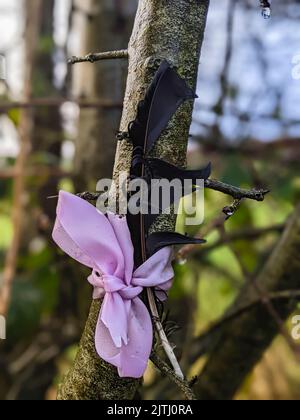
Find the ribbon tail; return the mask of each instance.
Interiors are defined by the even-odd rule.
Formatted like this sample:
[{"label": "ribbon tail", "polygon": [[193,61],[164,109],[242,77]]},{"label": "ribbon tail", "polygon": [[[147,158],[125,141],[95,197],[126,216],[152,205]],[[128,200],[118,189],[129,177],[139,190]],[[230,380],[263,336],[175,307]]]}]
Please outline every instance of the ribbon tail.
[{"label": "ribbon tail", "polygon": [[99,357],[108,363],[118,368],[120,365],[120,348],[116,347],[113,341],[109,331],[102,321],[100,316],[99,316],[96,328],[95,337],[95,347]]},{"label": "ribbon tail", "polygon": [[117,348],[121,348],[123,344],[127,345],[128,341],[128,314],[125,303],[121,296],[117,293],[106,293],[103,304],[101,310],[100,316],[101,320],[106,327],[108,329],[114,344]]},{"label": "ribbon tail", "polygon": [[136,298],[131,301],[131,306],[129,314],[129,327],[128,331],[129,337],[129,341],[127,346],[123,346],[120,353],[120,359],[119,376],[124,377],[141,378],[144,374],[147,368],[148,362],[151,354],[153,341],[153,328],[151,318],[148,310],[140,298]]},{"label": "ribbon tail", "polygon": [[[96,330],[96,349],[99,355],[102,359],[118,368],[119,376],[123,378],[140,378],[144,375],[152,349],[153,337],[153,333],[152,324],[149,312],[144,304],[138,297],[133,300],[125,302],[125,306],[128,312],[128,342],[126,345],[123,341],[120,348],[116,346],[111,336],[110,332],[100,317],[99,318]],[[115,322],[118,322],[117,317]]]}]

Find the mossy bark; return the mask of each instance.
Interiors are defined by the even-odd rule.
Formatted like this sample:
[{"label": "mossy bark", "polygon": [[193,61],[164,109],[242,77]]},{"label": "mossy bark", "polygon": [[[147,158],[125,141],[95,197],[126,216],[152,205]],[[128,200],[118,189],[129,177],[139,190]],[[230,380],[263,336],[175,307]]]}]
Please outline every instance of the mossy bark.
[{"label": "mossy bark", "polygon": [[[142,98],[161,61],[166,59],[177,68],[180,75],[185,78],[192,88],[196,88],[200,52],[204,34],[209,4],[209,0],[140,0],[132,36],[129,45],[129,71],[121,127],[121,131],[127,131],[128,125],[135,117],[138,103]],[[73,367],[60,388],[58,398],[60,400],[133,399],[140,385],[140,380],[125,380],[118,377],[116,369],[100,360],[94,350],[94,335],[95,327],[101,304],[94,301],[76,360]],[[180,166],[185,166],[188,136],[192,118],[193,102],[182,105],[161,137],[155,150],[154,155]],[[132,153],[132,149],[129,143],[123,142],[118,144],[114,174],[116,180],[121,171],[129,171]],[[156,228],[160,230],[174,230],[174,217],[166,217],[161,219]]]},{"label": "mossy bark", "polygon": [[[278,324],[264,304],[262,303],[255,306],[250,310],[241,315],[222,327],[215,341],[207,363],[196,386],[197,397],[202,400],[221,400],[232,399],[248,375],[260,360],[263,354],[278,334],[279,330]],[[275,250],[257,279],[257,283],[266,294],[289,290],[300,290],[300,262],[299,258],[300,240],[300,206],[298,206],[290,220],[289,224]],[[229,314],[234,313],[247,305],[257,301],[259,297],[257,290],[250,282],[244,289],[229,312]],[[274,306],[283,321],[296,309],[297,299],[278,301]]]}]

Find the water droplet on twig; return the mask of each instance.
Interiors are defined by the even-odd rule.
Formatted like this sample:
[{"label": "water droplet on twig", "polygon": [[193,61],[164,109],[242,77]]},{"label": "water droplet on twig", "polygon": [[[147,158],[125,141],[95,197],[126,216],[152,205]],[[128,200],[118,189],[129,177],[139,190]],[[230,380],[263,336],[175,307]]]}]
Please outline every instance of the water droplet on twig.
[{"label": "water droplet on twig", "polygon": [[178,260],[178,264],[181,266],[185,266],[187,263],[187,259],[185,258],[181,258]]},{"label": "water droplet on twig", "polygon": [[263,18],[267,20],[271,18],[271,8],[269,7],[263,7],[262,10],[262,14]]}]

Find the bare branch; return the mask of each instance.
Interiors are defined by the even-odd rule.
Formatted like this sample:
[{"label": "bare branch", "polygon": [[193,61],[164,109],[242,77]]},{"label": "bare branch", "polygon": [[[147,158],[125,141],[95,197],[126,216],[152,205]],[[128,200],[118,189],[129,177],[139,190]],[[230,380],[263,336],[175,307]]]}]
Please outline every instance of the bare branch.
[{"label": "bare branch", "polygon": [[48,97],[50,98],[33,98],[28,101],[24,101],[0,102],[0,112],[3,113],[15,108],[20,109],[29,109],[33,108],[42,107],[56,108],[61,106],[67,102],[71,102],[77,105],[81,108],[94,108],[117,109],[121,109],[124,105],[120,102],[116,102],[105,100],[79,100],[75,98],[61,97],[52,97],[54,98]]},{"label": "bare branch", "polygon": [[[21,141],[20,151],[15,165],[16,177],[14,178],[13,193],[13,204],[12,219],[14,232],[12,240],[6,255],[2,279],[0,294],[0,315],[6,315],[9,309],[11,298],[11,293],[14,279],[16,272],[18,255],[23,226],[24,199],[24,195],[26,188],[25,180],[23,175],[25,171],[31,147],[31,138],[33,126],[33,116],[30,110],[24,110],[21,116],[19,130]],[[27,6],[27,11],[30,10],[33,12],[30,18],[30,24],[26,32],[25,41],[26,58],[24,90],[24,100],[30,100],[32,96],[32,76],[38,36],[37,37],[40,23],[41,0],[34,3],[31,1]],[[30,17],[27,14],[27,19]]]},{"label": "bare branch", "polygon": [[173,349],[171,345],[168,340],[167,336],[164,330],[161,322],[156,304],[154,293],[151,288],[147,288],[147,293],[149,304],[155,327],[161,341],[163,347],[167,356],[171,363],[174,369],[174,374],[182,381],[184,381],[184,375],[179,364]]},{"label": "bare branch", "polygon": [[[232,217],[233,217],[240,207],[242,200],[235,200],[231,205],[223,208],[222,214],[213,220],[209,223],[203,228],[202,227],[196,236],[196,238],[201,238],[205,237],[210,233],[216,229],[222,232],[224,228],[225,223]],[[192,254],[199,249],[199,245],[191,244],[182,247],[178,252],[176,256],[177,261],[185,260]]]},{"label": "bare branch", "polygon": [[249,190],[236,187],[213,179],[209,179],[205,183],[206,188],[220,192],[230,196],[238,200],[245,199],[249,199],[261,202],[264,201],[266,195],[270,193],[270,190],[264,189],[256,190],[258,189],[253,189]]},{"label": "bare branch", "polygon": [[[209,357],[196,386],[196,394],[199,399],[231,399],[250,372],[279,333],[279,327],[264,304],[259,304],[238,316],[221,328],[212,344]],[[286,290],[298,292],[300,287],[299,276],[300,264],[298,259],[300,239],[300,207],[298,206],[289,221],[284,233],[262,271],[257,277],[257,282],[274,304],[277,312],[282,320],[286,320],[297,306],[297,300],[291,292],[291,298],[274,300],[269,297],[276,293],[287,295]],[[234,313],[262,298],[252,282],[248,282],[243,289],[232,306],[227,312],[226,317]]]},{"label": "bare branch", "polygon": [[117,59],[128,59],[129,55],[128,50],[120,50],[116,51],[112,51],[99,53],[91,53],[87,55],[82,57],[78,57],[74,56],[70,59],[69,58],[68,64],[73,65],[78,63],[82,63],[86,62],[93,63],[100,61],[106,60]]},{"label": "bare branch", "polygon": [[[271,300],[268,293],[263,286],[258,283],[256,277],[256,273],[251,273],[247,268],[241,257],[240,253],[235,246],[230,242],[229,247],[235,256],[237,261],[246,280],[251,284],[256,291],[261,301],[278,327],[281,335],[283,336],[291,350],[297,354],[298,350],[295,348],[295,344],[286,328],[285,323],[276,309]],[[226,238],[226,231],[224,226],[223,229],[223,237]]]},{"label": "bare branch", "polygon": [[78,193],[77,196],[82,199],[88,201],[94,202],[97,201],[100,196],[100,194],[98,193],[86,192],[82,192],[84,193]]},{"label": "bare branch", "polygon": [[[207,353],[211,348],[214,344],[216,339],[217,334],[223,327],[259,305],[265,305],[260,296],[257,299],[253,301],[242,306],[235,311],[224,316],[222,319],[211,326],[200,336],[195,339],[192,349],[192,353],[191,362],[193,363],[200,357]],[[268,294],[268,299],[273,302],[284,301],[289,301],[295,299],[300,299],[300,290],[285,290],[287,291],[274,292]]]},{"label": "bare branch", "polygon": [[158,368],[161,373],[165,375],[173,382],[174,382],[185,396],[187,400],[196,400],[196,397],[193,391],[189,382],[185,380],[180,380],[180,379],[174,372],[163,360],[159,358],[157,354],[153,352],[151,356],[151,360],[154,365]]},{"label": "bare branch", "polygon": [[[257,201],[264,201],[266,195],[270,193],[270,190],[262,189],[259,190],[255,189],[248,190],[233,186],[213,179],[210,179],[205,182],[205,188],[213,190],[223,193],[232,197],[236,200],[249,199]],[[88,201],[97,201],[100,196],[100,193],[85,192],[78,194],[79,197]],[[231,206],[229,208],[237,206],[237,201]],[[228,208],[226,207],[224,211]]]},{"label": "bare branch", "polygon": [[214,243],[203,248],[196,255],[204,253],[206,254],[211,251],[224,245],[234,242],[242,240],[254,240],[258,239],[263,236],[272,233],[282,233],[286,225],[282,224],[275,225],[263,228],[247,228],[239,230],[232,232],[228,232],[225,237],[219,239]]}]

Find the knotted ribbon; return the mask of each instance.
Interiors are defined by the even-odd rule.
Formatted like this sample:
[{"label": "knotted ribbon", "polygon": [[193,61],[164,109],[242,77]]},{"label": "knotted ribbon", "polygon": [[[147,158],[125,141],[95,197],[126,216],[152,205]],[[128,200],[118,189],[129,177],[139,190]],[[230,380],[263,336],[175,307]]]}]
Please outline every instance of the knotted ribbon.
[{"label": "knotted ribbon", "polygon": [[74,259],[93,270],[88,280],[94,288],[93,299],[104,299],[97,324],[95,338],[96,351],[102,359],[118,368],[119,377],[141,378],[145,372],[152,348],[153,338],[153,329],[150,315],[146,306],[139,297],[144,288],[155,288],[161,300],[166,299],[166,292],[170,289],[174,275],[172,267],[172,248],[165,248],[157,252],[142,265],[134,271],[134,252],[131,237],[126,218],[110,213],[106,216],[89,203],[71,194],[60,191],[57,209],[57,217],[53,233],[53,239],[61,249]]}]

